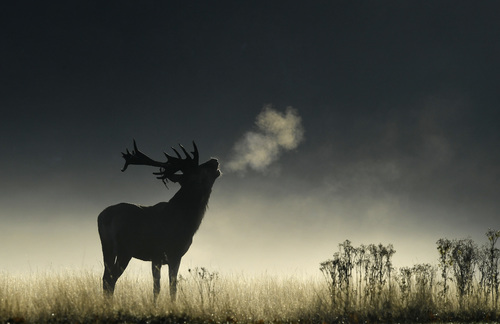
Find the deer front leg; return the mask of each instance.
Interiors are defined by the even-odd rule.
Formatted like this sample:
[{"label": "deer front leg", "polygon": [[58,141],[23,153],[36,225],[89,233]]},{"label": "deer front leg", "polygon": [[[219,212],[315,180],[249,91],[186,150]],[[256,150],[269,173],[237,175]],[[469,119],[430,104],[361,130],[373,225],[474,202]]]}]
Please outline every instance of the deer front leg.
[{"label": "deer front leg", "polygon": [[177,276],[180,264],[181,259],[179,258],[175,258],[177,259],[169,259],[169,275],[170,293],[171,301],[174,302],[176,301],[177,285]]},{"label": "deer front leg", "polygon": [[161,271],[162,263],[153,261],[152,264],[153,284],[154,301],[156,304],[156,301],[160,292],[161,287],[160,284],[161,275]]}]

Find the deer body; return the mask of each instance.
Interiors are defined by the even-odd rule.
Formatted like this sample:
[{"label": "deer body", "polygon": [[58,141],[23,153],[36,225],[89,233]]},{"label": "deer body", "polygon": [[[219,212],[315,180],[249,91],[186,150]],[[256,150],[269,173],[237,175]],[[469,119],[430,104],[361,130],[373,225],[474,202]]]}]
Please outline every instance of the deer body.
[{"label": "deer body", "polygon": [[[199,228],[207,206],[213,183],[220,174],[218,161],[214,159],[198,166],[196,145],[195,149],[195,159],[181,159],[178,153],[179,158],[174,158],[167,155],[169,159],[165,164],[151,160],[138,151],[134,142],[135,151],[131,154],[127,151],[124,155],[126,162],[124,169],[130,164],[139,164],[161,166],[161,172],[155,173],[160,179],[178,182],[181,186],[180,190],[175,194],[169,202],[162,202],[152,206],[143,206],[126,203],[122,203],[108,207],[98,215],[98,227],[101,240],[105,269],[103,277],[103,287],[105,292],[112,294],[114,290],[116,282],[127,266],[132,257],[145,261],[151,261],[154,281],[154,299],[156,300],[160,290],[161,267],[168,264],[169,268],[170,290],[171,299],[175,301],[176,293],[177,274],[182,256],[187,252],[192,242],[193,236]],[[191,157],[183,149],[187,157]],[[182,174],[174,173],[181,170]],[[190,162],[185,167],[185,161]]]}]

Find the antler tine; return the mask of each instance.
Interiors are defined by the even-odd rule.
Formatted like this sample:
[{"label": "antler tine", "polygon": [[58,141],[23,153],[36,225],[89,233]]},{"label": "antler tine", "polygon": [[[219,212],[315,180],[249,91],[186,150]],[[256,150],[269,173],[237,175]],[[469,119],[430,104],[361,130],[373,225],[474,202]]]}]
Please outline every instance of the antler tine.
[{"label": "antler tine", "polygon": [[153,176],[154,174],[158,180],[159,179],[165,182],[168,178],[168,175],[164,172],[160,170],[161,171],[155,172],[153,172]]},{"label": "antler tine", "polygon": [[181,148],[184,153],[186,157],[186,160],[192,160],[192,157],[191,156],[181,144],[178,144],[180,148]]},{"label": "antler tine", "polygon": [[183,159],[182,158],[178,151],[173,147],[171,147],[172,149],[176,154],[179,159]]},{"label": "antler tine", "polygon": [[134,150],[137,150],[136,145],[135,139],[133,139],[133,143],[134,149],[131,154],[127,147],[126,149],[126,153],[123,153],[122,151],[122,156],[125,160],[125,163],[122,169],[120,170],[123,172],[125,171],[130,163],[129,164],[129,159],[131,158],[134,153]]},{"label": "antler tine", "polygon": [[138,147],[137,149],[137,145],[135,139],[133,139],[134,152],[139,152]]},{"label": "antler tine", "polygon": [[199,156],[198,149],[193,139],[192,144],[193,142],[194,151],[192,153],[194,158],[194,162],[196,163],[197,166],[199,163]]}]

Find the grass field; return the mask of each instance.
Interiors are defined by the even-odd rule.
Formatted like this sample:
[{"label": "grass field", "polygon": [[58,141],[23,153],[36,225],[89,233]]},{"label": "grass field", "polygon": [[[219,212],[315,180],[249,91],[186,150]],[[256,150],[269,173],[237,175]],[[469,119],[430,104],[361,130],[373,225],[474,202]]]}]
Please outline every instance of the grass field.
[{"label": "grass field", "polygon": [[311,316],[310,311],[321,304],[318,300],[328,299],[327,292],[322,281],[311,281],[265,276],[246,278],[241,275],[224,277],[203,268],[195,268],[180,278],[178,297],[177,303],[171,303],[168,294],[168,289],[164,288],[156,305],[152,300],[152,279],[141,276],[126,275],[120,279],[113,299],[104,298],[101,289],[101,279],[99,274],[80,272],[71,272],[38,274],[27,277],[4,274],[0,280],[0,321],[13,323],[66,322],[111,322],[116,323],[145,321],[150,323],[175,321],[200,322],[226,322],[293,321]]},{"label": "grass field", "polygon": [[[167,280],[163,279],[163,289],[157,304],[153,303],[152,280],[149,276],[126,273],[118,282],[115,296],[111,299],[103,296],[101,288],[101,274],[88,271],[69,271],[38,273],[26,276],[2,273],[0,280],[0,322],[7,323],[301,323],[349,323],[454,322],[492,322],[500,320],[498,292],[498,261],[500,257],[495,240],[481,249],[468,240],[439,240],[438,245],[438,265],[421,264],[397,269],[392,267],[391,257],[395,252],[392,246],[374,245],[353,247],[348,240],[341,244],[332,259],[321,263],[316,278],[306,278],[266,275],[256,276],[224,275],[201,267],[187,270],[180,277],[177,303],[171,303],[168,295]],[[498,239],[500,232],[494,232]]]},{"label": "grass field", "polygon": [[[142,277],[126,276],[119,281],[116,294],[112,300],[105,298],[101,292],[101,282],[99,274],[80,272],[66,272],[58,274],[38,274],[27,277],[19,277],[3,274],[0,280],[0,321],[14,323],[39,323],[43,322],[64,323],[133,323],[137,322],[148,323],[188,322],[199,323],[236,323],[300,322],[329,323],[350,322],[354,323],[375,322],[441,322],[456,321],[463,322],[500,320],[497,308],[489,299],[476,295],[469,295],[461,307],[454,292],[450,290],[450,297],[446,300],[439,295],[440,286],[433,287],[413,285],[414,291],[403,294],[395,284],[391,292],[387,287],[375,292],[375,298],[353,297],[348,301],[345,290],[333,296],[326,281],[321,277],[311,280],[266,275],[249,278],[240,275],[225,277],[201,268],[193,270],[181,279],[178,300],[175,304],[171,303],[165,288],[156,304],[152,303],[152,281]],[[354,288],[350,296],[357,294]]]}]

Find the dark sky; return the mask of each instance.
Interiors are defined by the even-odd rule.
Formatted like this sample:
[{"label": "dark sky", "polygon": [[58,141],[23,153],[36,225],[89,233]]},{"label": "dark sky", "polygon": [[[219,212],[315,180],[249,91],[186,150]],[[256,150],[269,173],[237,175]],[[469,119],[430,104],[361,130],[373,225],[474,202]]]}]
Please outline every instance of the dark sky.
[{"label": "dark sky", "polygon": [[255,118],[267,104],[282,112],[291,105],[302,119],[305,140],[295,149],[284,153],[265,172],[247,171],[244,175],[228,171],[216,182],[208,212],[186,260],[187,265],[207,265],[224,270],[313,269],[332,254],[340,242],[350,238],[354,244],[394,243],[400,263],[436,261],[436,239],[470,236],[480,242],[489,227],[499,229],[500,194],[500,97],[498,89],[500,82],[500,5],[495,1],[418,1],[18,1],[1,4],[0,143],[0,215],[2,230],[0,254],[6,269],[85,265],[100,271],[101,259],[96,226],[96,215],[107,206],[122,201],[150,204],[169,199],[178,188],[174,185],[167,190],[145,170],[138,168],[121,173],[121,153],[135,138],[143,151],[157,158],[171,146],[196,140],[202,159],[217,156],[222,165],[232,159],[234,144],[255,127]]}]

